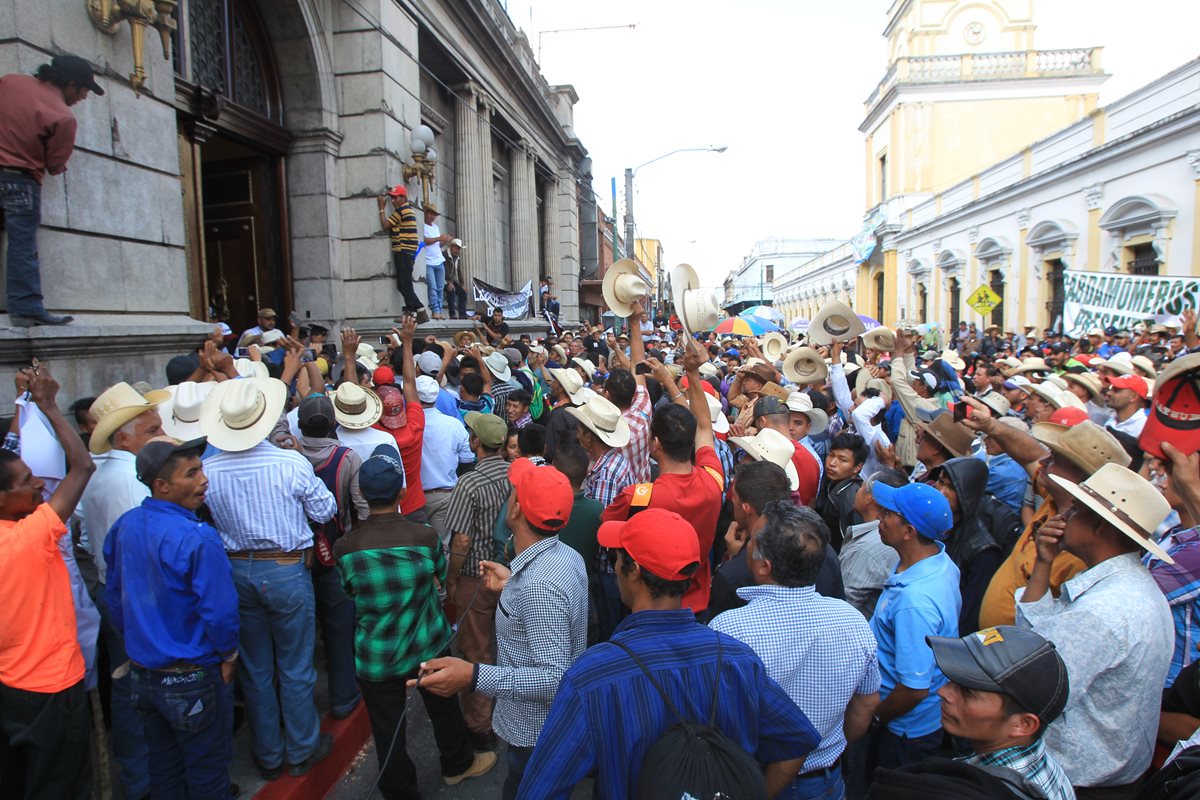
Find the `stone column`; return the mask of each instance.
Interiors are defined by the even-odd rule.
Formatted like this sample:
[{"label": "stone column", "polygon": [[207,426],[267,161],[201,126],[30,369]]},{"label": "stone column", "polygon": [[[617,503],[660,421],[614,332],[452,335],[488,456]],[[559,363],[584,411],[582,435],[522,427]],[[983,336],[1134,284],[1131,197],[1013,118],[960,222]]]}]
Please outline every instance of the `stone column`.
[{"label": "stone column", "polygon": [[[554,230],[559,243],[557,261],[559,299],[562,305],[560,319],[566,324],[576,325],[580,317],[579,300],[580,272],[580,249],[579,190],[574,173],[569,170],[559,171],[557,186],[557,218],[553,220],[548,219],[548,226]],[[594,225],[588,233],[594,236]]]},{"label": "stone column", "polygon": [[471,282],[475,276],[486,281],[487,247],[487,202],[490,198],[490,192],[484,193],[485,177],[490,185],[491,164],[481,161],[481,126],[478,112],[479,88],[475,83],[469,82],[457,87],[460,101],[456,107],[455,124],[456,145],[458,156],[455,191],[458,216],[457,231],[465,246],[461,260],[464,285],[469,295],[468,306],[473,305]]},{"label": "stone column", "polygon": [[544,227],[541,231],[543,259],[547,275],[553,280],[553,293],[558,296],[561,304],[562,279],[560,259],[558,220],[558,178],[556,174],[545,183],[542,196]]},{"label": "stone column", "polygon": [[479,194],[483,216],[483,223],[480,228],[483,235],[479,250],[483,264],[476,260],[475,276],[495,286],[503,282],[503,276],[499,274],[499,267],[487,257],[496,234],[496,223],[494,217],[493,182],[493,154],[491,124],[491,116],[495,100],[483,93],[479,93],[479,114],[477,118],[479,142],[480,183],[476,190]]},{"label": "stone column", "polygon": [[532,157],[527,143],[521,142],[512,154],[512,208],[511,217],[512,273],[509,284],[512,291],[518,291],[531,279],[535,293],[538,285],[538,246],[536,204],[536,193],[533,175]]}]

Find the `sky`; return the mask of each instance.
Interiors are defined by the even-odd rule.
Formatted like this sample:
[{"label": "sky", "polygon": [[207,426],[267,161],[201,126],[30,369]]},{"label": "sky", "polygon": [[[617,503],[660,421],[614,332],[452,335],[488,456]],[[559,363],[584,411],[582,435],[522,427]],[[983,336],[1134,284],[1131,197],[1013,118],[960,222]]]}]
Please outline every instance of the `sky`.
[{"label": "sky", "polygon": [[[886,41],[882,35],[890,0],[745,0],[736,3],[690,0],[503,0],[514,23],[527,33],[549,83],[572,83],[581,98],[575,109],[575,129],[593,160],[593,186],[607,212],[612,213],[611,179],[616,178],[619,221],[624,213],[624,171],[678,148],[728,147],[724,153],[681,152],[637,171],[633,202],[639,237],[662,239],[666,264],[686,262],[696,267],[706,285],[718,287],[761,238],[849,237],[859,229],[864,212],[863,102],[886,71]],[[1200,11],[1188,0],[1034,0],[1037,49],[1104,46],[1103,66],[1111,76],[1100,92],[1104,105],[1200,55],[1194,36]],[[548,33],[556,29],[632,25],[636,28]]]}]

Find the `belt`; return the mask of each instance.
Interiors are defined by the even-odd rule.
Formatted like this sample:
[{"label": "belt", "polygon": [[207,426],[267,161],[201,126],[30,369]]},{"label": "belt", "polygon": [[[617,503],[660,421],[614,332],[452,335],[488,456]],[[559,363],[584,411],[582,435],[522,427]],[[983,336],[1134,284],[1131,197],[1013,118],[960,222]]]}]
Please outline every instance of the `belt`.
[{"label": "belt", "polygon": [[305,559],[312,548],[306,548],[301,550],[290,551],[274,550],[257,550],[227,551],[227,557],[231,559],[244,560],[268,560],[291,563],[297,563]]},{"label": "belt", "polygon": [[177,662],[168,666],[155,668],[142,665],[136,662],[130,662],[135,666],[143,670],[151,672],[178,674],[185,674],[200,671],[209,668],[204,665],[189,663]]},{"label": "belt", "polygon": [[797,775],[793,780],[799,780],[818,776],[831,777],[840,769],[840,765],[835,763],[833,766],[817,769]]},{"label": "belt", "polygon": [[15,174],[33,178],[33,174],[27,169],[14,167],[0,166],[0,172]]},{"label": "belt", "polygon": [[453,488],[424,488],[423,491],[425,494],[434,493],[449,493],[453,491]]}]

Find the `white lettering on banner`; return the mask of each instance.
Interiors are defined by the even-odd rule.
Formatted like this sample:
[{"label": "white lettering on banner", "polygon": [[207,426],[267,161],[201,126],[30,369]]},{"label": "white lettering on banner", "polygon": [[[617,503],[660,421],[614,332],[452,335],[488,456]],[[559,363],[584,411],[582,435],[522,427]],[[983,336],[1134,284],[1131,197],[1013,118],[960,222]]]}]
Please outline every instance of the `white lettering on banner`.
[{"label": "white lettering on banner", "polygon": [[1096,273],[1076,270],[1064,270],[1064,333],[1077,338],[1091,328],[1113,326],[1119,329],[1132,327],[1135,323],[1149,321],[1164,322],[1178,316],[1185,308],[1200,306],[1200,279],[1188,277],[1153,276]]},{"label": "white lettering on banner", "polygon": [[523,319],[529,316],[531,300],[533,296],[532,281],[527,281],[523,288],[518,292],[507,292],[477,279],[472,279],[474,298],[475,302],[482,302],[487,305],[490,311],[497,308],[502,310],[505,319]]}]

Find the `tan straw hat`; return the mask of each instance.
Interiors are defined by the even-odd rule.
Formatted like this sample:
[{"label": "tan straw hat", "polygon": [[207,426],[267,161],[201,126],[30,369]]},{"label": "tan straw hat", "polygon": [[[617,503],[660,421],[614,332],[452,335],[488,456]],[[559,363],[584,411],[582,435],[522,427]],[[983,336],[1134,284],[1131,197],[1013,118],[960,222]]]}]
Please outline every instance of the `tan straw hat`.
[{"label": "tan straw hat", "polygon": [[340,384],[332,397],[337,425],[350,430],[360,430],[368,428],[375,424],[382,416],[383,404],[381,399],[373,390],[348,381]]},{"label": "tan straw hat", "polygon": [[809,435],[818,435],[827,430],[829,423],[829,416],[824,410],[815,408],[810,397],[802,392],[793,392],[786,398],[786,405],[789,411],[806,415],[810,421]]},{"label": "tan straw hat", "polygon": [[927,423],[919,417],[914,420],[915,425],[927,434],[931,436],[956,457],[963,457],[969,455],[975,439],[975,433],[964,425],[954,420],[952,414],[940,408]]},{"label": "tan straw hat", "polygon": [[1106,464],[1084,481],[1077,484],[1056,475],[1049,475],[1050,479],[1073,496],[1075,502],[1083,505],[1156,557],[1171,565],[1174,560],[1153,540],[1153,533],[1171,512],[1170,504],[1159,490],[1135,472],[1116,464]]},{"label": "tan straw hat", "polygon": [[288,387],[280,381],[272,378],[245,378],[220,383],[212,390],[201,408],[200,421],[201,430],[213,446],[224,451],[241,452],[252,448],[264,440],[277,423],[286,403]]},{"label": "tan straw hat", "polygon": [[755,460],[774,463],[783,468],[789,480],[790,489],[795,492],[799,487],[799,477],[792,459],[796,446],[784,435],[773,429],[766,428],[758,431],[754,437],[730,437],[728,441],[741,448]]},{"label": "tan straw hat", "polygon": [[199,383],[186,381],[174,386],[169,387],[170,398],[162,402],[159,408],[163,430],[167,435],[185,442],[195,439],[203,435],[200,423],[200,414],[204,402],[218,384],[212,381]]},{"label": "tan straw hat", "polygon": [[144,397],[126,382],[120,382],[106,389],[91,405],[90,412],[97,420],[97,424],[89,440],[89,447],[92,453],[99,455],[110,451],[112,447],[110,439],[120,428],[145,412],[156,409],[157,405]]},{"label": "tan straw hat", "polygon": [[763,354],[769,361],[774,362],[778,361],[786,351],[788,346],[788,341],[785,336],[777,332],[768,332],[761,338],[761,350]]},{"label": "tan straw hat", "polygon": [[879,326],[863,333],[861,337],[865,346],[875,350],[890,352],[895,350],[896,346],[895,335],[893,331],[885,326]]},{"label": "tan straw hat", "polygon": [[584,399],[582,394],[584,387],[581,376],[574,369],[562,368],[553,368],[549,369],[551,375],[559,384],[567,394],[572,404],[581,404]]},{"label": "tan straw hat", "polygon": [[605,303],[613,313],[622,318],[628,318],[632,312],[632,304],[642,299],[650,293],[651,287],[639,274],[639,267],[635,261],[627,258],[616,262],[607,268],[603,277],[602,292]]},{"label": "tan straw hat", "polygon": [[865,325],[848,305],[839,301],[830,301],[820,308],[811,321],[808,331],[809,341],[815,344],[831,344],[836,341],[850,341],[866,332]]},{"label": "tan straw hat", "polygon": [[567,412],[576,418],[603,442],[614,448],[621,448],[629,443],[631,433],[628,423],[621,415],[620,409],[610,401],[596,394],[590,398],[581,406],[571,406],[566,408]]},{"label": "tan straw hat", "polygon": [[719,306],[714,292],[703,289],[685,289],[681,296],[677,294],[676,306],[679,318],[685,332],[689,335],[710,330],[717,324],[719,315]]},{"label": "tan straw hat", "polygon": [[1127,468],[1132,458],[1108,431],[1092,422],[1086,420],[1072,426],[1046,422],[1033,424],[1032,436],[1051,450],[1056,455],[1065,459],[1088,475],[1111,463]]}]

